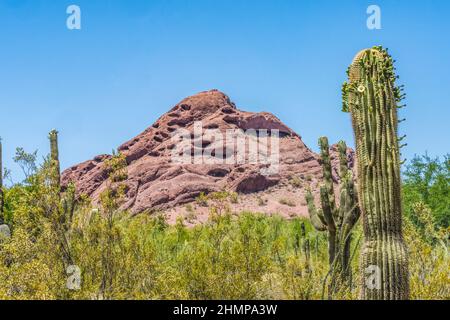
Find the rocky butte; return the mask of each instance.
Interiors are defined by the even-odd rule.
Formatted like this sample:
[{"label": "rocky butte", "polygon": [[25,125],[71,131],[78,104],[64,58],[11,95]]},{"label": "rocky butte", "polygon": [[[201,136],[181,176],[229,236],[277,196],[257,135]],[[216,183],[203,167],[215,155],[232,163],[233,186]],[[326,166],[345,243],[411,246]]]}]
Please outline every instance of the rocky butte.
[{"label": "rocky butte", "polygon": [[[278,213],[286,217],[304,216],[308,215],[304,198],[305,188],[311,187],[317,196],[322,176],[320,157],[306,146],[299,135],[294,132],[273,115],[265,112],[256,113],[239,110],[226,94],[216,90],[211,90],[186,98],[161,117],[151,126],[131,140],[121,145],[118,149],[126,158],[127,164],[126,195],[122,208],[135,214],[157,210],[165,212],[169,221],[173,223],[178,215],[188,216],[193,206],[197,216],[186,219],[193,224],[204,221],[208,214],[208,208],[195,205],[195,200],[201,192],[232,191],[239,194],[237,203],[229,203],[234,213],[246,210],[271,214]],[[228,163],[207,164],[179,163],[173,160],[173,150],[177,147],[172,136],[181,129],[191,132],[193,140],[203,137],[194,136],[194,125],[200,121],[204,129],[212,129],[224,132],[231,129],[242,130],[279,130],[279,167],[275,174],[265,175],[261,173],[265,163]],[[62,175],[62,184],[67,185],[71,180],[75,183],[78,195],[84,194],[90,196],[95,203],[107,185],[108,173],[104,163],[111,155],[99,155],[93,159],[74,166],[64,171]],[[214,156],[214,150],[217,142],[203,138],[200,145],[201,150],[192,152],[208,152]],[[336,146],[331,146],[334,181],[338,182],[338,160]],[[353,152],[349,152],[349,161],[353,167]]]}]

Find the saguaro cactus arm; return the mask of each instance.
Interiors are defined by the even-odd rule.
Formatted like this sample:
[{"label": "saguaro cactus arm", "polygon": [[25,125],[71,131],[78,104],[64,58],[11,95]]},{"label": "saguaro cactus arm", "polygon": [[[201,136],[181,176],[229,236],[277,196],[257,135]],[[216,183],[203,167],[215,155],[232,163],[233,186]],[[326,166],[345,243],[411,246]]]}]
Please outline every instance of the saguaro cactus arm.
[{"label": "saguaro cactus arm", "polygon": [[339,214],[340,224],[343,228],[342,237],[345,238],[350,233],[360,216],[360,210],[358,204],[357,192],[354,183],[352,171],[348,170],[347,145],[343,140],[338,143],[338,149],[340,164],[340,169],[339,173],[340,177],[340,201]]},{"label": "saguaro cactus arm", "polygon": [[326,137],[319,138],[319,144],[321,151],[321,161],[323,172],[324,183],[320,188],[320,197],[321,209],[317,209],[314,203],[314,198],[310,190],[307,190],[306,197],[312,225],[319,231],[328,231],[329,261],[330,265],[334,272],[330,287],[330,292],[335,292],[336,276],[341,276],[342,279],[349,280],[351,276],[349,268],[350,244],[351,240],[350,233],[358,219],[359,210],[357,206],[356,193],[354,189],[353,179],[351,172],[348,168],[347,153],[347,147],[344,142],[340,142],[338,146],[340,165],[340,195],[339,208],[336,206],[329,144]]},{"label": "saguaro cactus arm", "polygon": [[[337,219],[336,201],[335,198],[333,181],[332,174],[332,168],[330,155],[329,150],[329,143],[327,137],[321,137],[319,140],[319,144],[321,152],[321,158],[323,171],[324,187],[323,185],[324,191],[322,192],[326,193],[328,200],[329,212],[333,218]],[[325,208],[323,208],[324,214],[325,216]]]},{"label": "saguaro cactus arm", "polygon": [[327,187],[324,186],[320,188],[320,197],[322,205],[323,216],[326,224],[329,231],[336,231],[336,225],[334,220],[332,206],[329,195],[328,191],[329,191]]},{"label": "saguaro cactus arm", "polygon": [[315,205],[314,200],[314,198],[310,189],[308,189],[306,195],[306,200],[310,217],[311,222],[316,230],[321,231],[326,231],[327,229],[326,223],[324,219],[322,210],[318,210]]}]

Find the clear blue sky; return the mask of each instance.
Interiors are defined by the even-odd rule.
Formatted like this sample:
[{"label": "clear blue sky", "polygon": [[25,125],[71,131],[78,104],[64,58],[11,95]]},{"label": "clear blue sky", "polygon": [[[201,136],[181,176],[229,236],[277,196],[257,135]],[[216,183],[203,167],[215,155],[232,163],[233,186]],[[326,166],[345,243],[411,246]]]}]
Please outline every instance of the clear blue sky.
[{"label": "clear blue sky", "polygon": [[[47,133],[52,128],[59,129],[61,160],[64,168],[111,150],[141,132],[181,99],[200,91],[216,88],[226,92],[241,109],[272,112],[301,135],[306,143],[316,150],[317,138],[325,134],[333,141],[344,139],[354,145],[349,116],[341,112],[341,84],[346,78],[345,72],[355,53],[364,48],[379,44],[388,47],[396,60],[401,83],[406,85],[408,107],[401,114],[408,119],[401,127],[409,145],[403,152],[407,158],[427,151],[432,155],[442,155],[449,152],[450,88],[450,0],[347,1],[295,0],[97,0],[0,0],[0,134],[3,138],[5,165],[13,170],[16,179],[21,179],[18,168],[11,159],[17,146],[22,146],[28,151],[38,149],[41,157],[48,152]],[[72,4],[80,5],[82,12],[82,31],[71,31],[66,28],[66,8]],[[369,31],[366,26],[366,10],[369,4],[378,4],[382,11],[382,30]]]}]

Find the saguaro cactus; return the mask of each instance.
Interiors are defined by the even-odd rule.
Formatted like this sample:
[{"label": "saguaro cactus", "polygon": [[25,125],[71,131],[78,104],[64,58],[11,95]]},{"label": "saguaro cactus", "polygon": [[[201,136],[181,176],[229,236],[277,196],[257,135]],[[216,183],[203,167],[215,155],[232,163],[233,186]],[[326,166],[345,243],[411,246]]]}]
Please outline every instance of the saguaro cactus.
[{"label": "saguaro cactus", "polygon": [[53,178],[54,186],[60,188],[60,164],[59,157],[58,136],[58,131],[54,129],[49,133],[50,147],[51,152],[50,153],[50,158]]},{"label": "saguaro cactus", "polygon": [[322,136],[319,141],[323,171],[324,183],[320,190],[321,209],[317,209],[314,203],[314,198],[310,190],[306,193],[306,199],[312,224],[319,231],[328,231],[329,251],[329,262],[334,275],[341,275],[343,279],[348,279],[350,275],[350,254],[351,232],[360,215],[360,211],[357,202],[357,197],[351,172],[348,168],[347,155],[347,146],[342,140],[338,145],[340,164],[340,196],[339,207],[337,207],[335,198],[328,139]]},{"label": "saguaro cactus", "polygon": [[51,175],[52,183],[53,187],[55,187],[61,201],[62,208],[63,218],[65,224],[70,223],[74,212],[75,202],[75,187],[71,182],[66,186],[64,194],[62,193],[60,178],[61,180],[60,169],[59,153],[58,142],[58,133],[56,130],[52,130],[49,134],[50,146],[51,151],[50,155]]},{"label": "saguaro cactus", "polygon": [[362,254],[361,299],[405,299],[409,298],[408,257],[402,234],[402,217],[400,160],[397,110],[402,99],[402,88],[395,85],[396,77],[392,59],[386,51],[379,47],[358,52],[348,71],[349,81],[343,85],[344,103],[344,111],[350,111],[356,142],[358,195],[363,218],[364,234],[365,238]]},{"label": "saguaro cactus", "polygon": [[54,212],[53,219],[53,224],[55,232],[59,235],[60,248],[61,248],[63,260],[66,266],[73,264],[70,249],[70,242],[67,234],[70,229],[75,208],[75,188],[73,184],[66,186],[64,193],[61,187],[61,180],[60,167],[58,143],[58,133],[56,130],[52,130],[49,134],[50,146],[51,151],[50,154],[50,168],[53,193],[54,191],[60,202]]},{"label": "saguaro cactus", "polygon": [[51,149],[50,159],[51,163],[52,175],[53,186],[59,189],[60,189],[60,164],[59,160],[58,139],[58,131],[54,130],[52,130],[49,134],[50,145]]}]

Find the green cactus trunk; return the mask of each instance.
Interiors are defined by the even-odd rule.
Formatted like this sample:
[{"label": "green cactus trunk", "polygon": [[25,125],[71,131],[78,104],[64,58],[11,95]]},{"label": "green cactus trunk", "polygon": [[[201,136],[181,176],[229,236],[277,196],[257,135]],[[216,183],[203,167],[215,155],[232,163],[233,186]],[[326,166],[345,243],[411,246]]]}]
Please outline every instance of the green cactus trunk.
[{"label": "green cactus trunk", "polygon": [[53,186],[59,190],[60,190],[60,178],[61,180],[60,173],[59,151],[58,146],[58,133],[56,130],[52,130],[49,134],[49,136],[51,151],[50,157],[52,172],[52,176]]},{"label": "green cactus trunk", "polygon": [[308,262],[310,259],[310,242],[308,238],[307,237],[306,227],[304,222],[302,222],[301,225],[301,234],[303,241],[302,247],[305,254],[305,257]]},{"label": "green cactus trunk", "polygon": [[362,213],[365,239],[362,254],[361,298],[373,300],[386,299],[409,299],[409,293],[408,256],[402,233],[402,217],[400,160],[397,111],[398,105],[402,98],[401,89],[395,86],[395,79],[393,61],[386,51],[381,48],[377,48],[364,50],[357,54],[348,72],[349,76],[349,83],[344,84],[344,111],[350,111],[356,142],[358,194]]},{"label": "green cactus trunk", "polygon": [[351,277],[350,259],[351,239],[351,233],[360,216],[360,212],[357,203],[357,196],[351,172],[348,168],[347,155],[347,146],[342,140],[338,145],[340,164],[340,195],[339,208],[336,204],[328,139],[325,137],[319,138],[324,183],[320,190],[320,198],[321,208],[317,209],[314,202],[314,198],[310,190],[306,193],[306,199],[312,224],[319,231],[328,231],[328,239],[329,261],[332,276],[329,288],[331,294],[337,290],[338,282],[343,282],[350,283]]},{"label": "green cactus trunk", "polygon": [[73,264],[73,260],[72,258],[69,238],[66,234],[69,232],[73,217],[75,208],[75,187],[72,182],[68,184],[63,192],[61,186],[61,180],[59,154],[58,143],[58,133],[56,130],[52,130],[49,134],[50,146],[50,166],[52,189],[58,201],[55,205],[54,212],[52,216],[53,227],[56,234],[57,234],[63,262],[66,267]]}]

